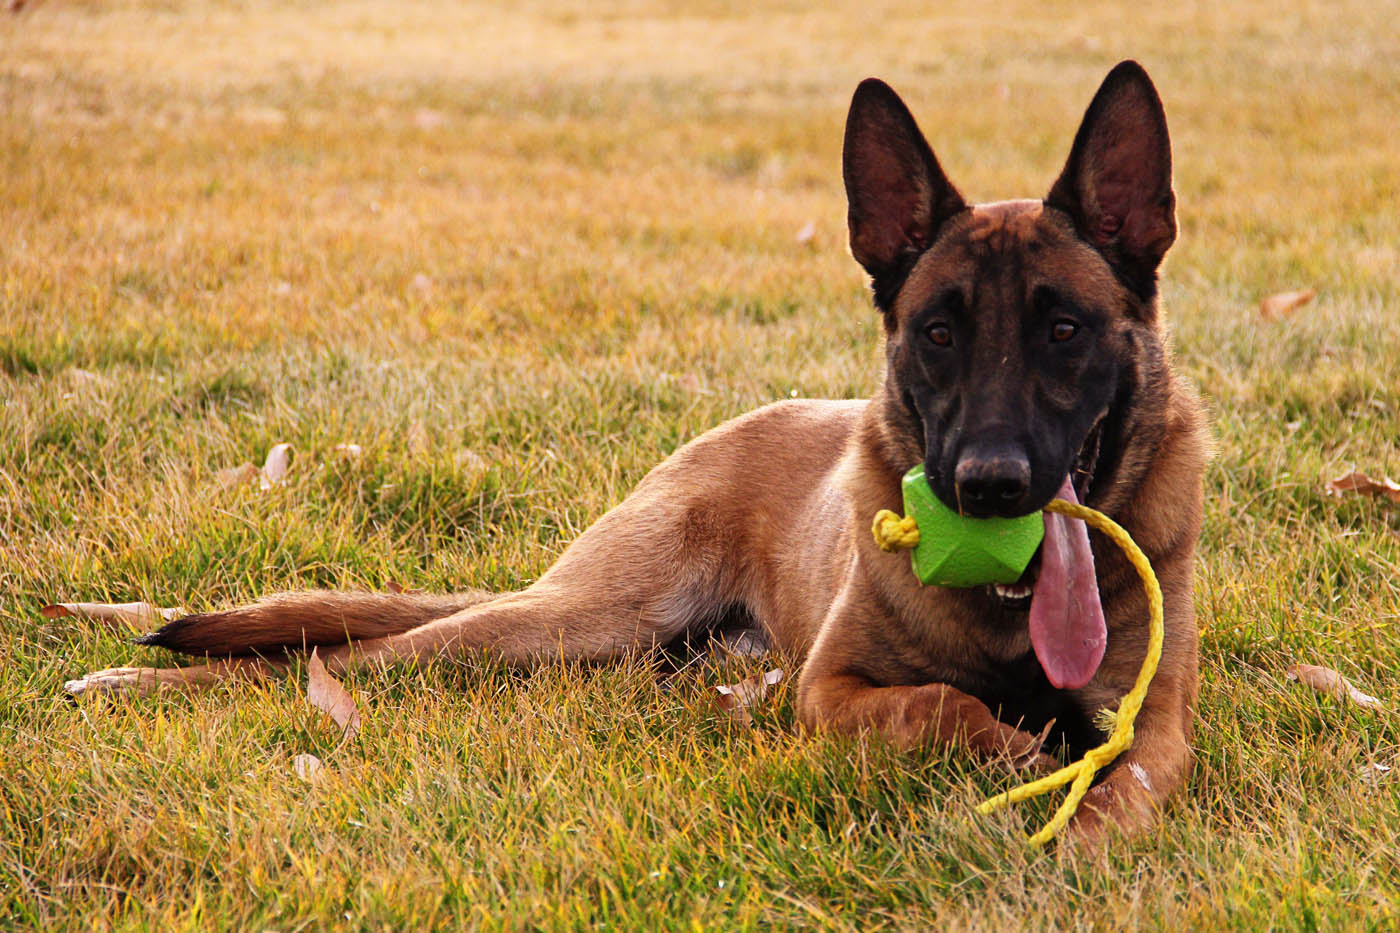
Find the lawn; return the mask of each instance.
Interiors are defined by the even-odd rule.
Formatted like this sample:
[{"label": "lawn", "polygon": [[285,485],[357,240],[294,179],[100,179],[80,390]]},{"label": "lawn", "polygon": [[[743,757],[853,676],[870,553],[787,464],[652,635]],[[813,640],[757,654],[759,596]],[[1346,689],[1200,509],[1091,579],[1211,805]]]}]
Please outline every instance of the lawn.
[{"label": "lawn", "polygon": [[[1314,693],[1284,677],[1294,662],[1335,667],[1394,711],[1400,704],[1400,508],[1376,498],[1328,498],[1324,482],[1352,469],[1400,478],[1400,34],[1394,2],[1088,3],[926,4],[664,3],[46,2],[0,17],[0,743],[0,926],[64,929],[761,928],[1393,928],[1400,894],[1400,732],[1394,715]],[[798,735],[787,680],[747,727],[716,714],[713,689],[766,663],[695,664],[667,678],[640,661],[610,669],[549,668],[528,676],[477,664],[442,663],[347,676],[365,725],[351,742],[305,701],[305,674],[259,686],[74,704],[60,688],[89,669],[171,660],[101,624],[39,615],[52,600],[139,600],[202,611],[289,587],[520,588],[676,446],[726,418],[780,397],[862,397],[877,380],[879,323],[846,245],[838,153],[846,104],[859,79],[877,73],[903,92],[952,178],[973,199],[1043,195],[1062,164],[1082,110],[1114,61],[1142,59],[1162,91],[1173,135],[1181,233],[1162,286],[1178,364],[1208,399],[1217,441],[1196,585],[1203,654],[1195,773],[1157,831],[1089,860],[1028,851],[1021,840],[1051,812],[1048,800],[982,819],[970,807],[1011,780],[948,754],[908,757],[877,743]],[[282,442],[294,445],[288,481],[267,491],[216,476]],[[1317,299],[1285,320],[1261,320],[1261,297],[1307,287]],[[299,753],[325,762],[314,784],[293,772]]]}]

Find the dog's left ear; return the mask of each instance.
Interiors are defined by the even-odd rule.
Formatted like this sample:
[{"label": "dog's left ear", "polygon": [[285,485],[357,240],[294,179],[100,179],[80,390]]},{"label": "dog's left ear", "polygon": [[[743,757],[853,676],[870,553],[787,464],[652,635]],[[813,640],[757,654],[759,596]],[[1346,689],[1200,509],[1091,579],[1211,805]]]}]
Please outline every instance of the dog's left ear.
[{"label": "dog's left ear", "polygon": [[1135,61],[1123,61],[1110,72],[1091,103],[1076,136],[1066,166],[1044,202],[1071,215],[1081,236],[1101,252],[1122,281],[1146,301],[1155,293],[1157,267],[1176,237],[1175,198],[1171,181],[1171,155],[1167,124],[1161,101],[1146,71]]}]

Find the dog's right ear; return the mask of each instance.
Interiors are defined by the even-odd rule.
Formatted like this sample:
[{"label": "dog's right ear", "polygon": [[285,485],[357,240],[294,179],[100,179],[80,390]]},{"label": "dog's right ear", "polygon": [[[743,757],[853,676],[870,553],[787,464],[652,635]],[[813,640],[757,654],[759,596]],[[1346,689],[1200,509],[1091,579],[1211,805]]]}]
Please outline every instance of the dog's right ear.
[{"label": "dog's right ear", "polygon": [[945,175],[905,104],[886,83],[869,77],[855,90],[846,124],[843,151],[843,176],[848,199],[848,221],[851,253],[873,278],[876,306],[887,311],[915,259],[931,244],[941,223],[967,207],[962,197]]}]

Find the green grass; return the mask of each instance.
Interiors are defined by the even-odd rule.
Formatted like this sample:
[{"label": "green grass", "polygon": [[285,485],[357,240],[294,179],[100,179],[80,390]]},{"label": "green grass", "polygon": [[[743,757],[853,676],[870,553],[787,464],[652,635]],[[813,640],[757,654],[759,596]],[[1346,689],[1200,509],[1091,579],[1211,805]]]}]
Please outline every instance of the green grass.
[{"label": "green grass", "polygon": [[[1361,711],[1284,681],[1290,663],[1324,663],[1400,707],[1400,510],[1379,502],[1326,499],[1323,481],[1352,468],[1400,476],[1400,142],[1400,45],[1388,3],[1014,4],[862,5],[812,12],[795,5],[470,4],[47,3],[0,19],[0,819],[0,926],[64,928],[746,928],[1387,928],[1400,895],[1400,739],[1393,714]],[[974,199],[1043,194],[1061,165],[1078,118],[1108,66],[1130,55],[1149,65],[1172,122],[1182,234],[1163,284],[1180,366],[1210,402],[1217,439],[1197,581],[1203,665],[1195,773],[1157,832],[1087,862],[1027,852],[1019,841],[1051,804],[980,820],[970,805],[1008,782],[953,755],[903,756],[877,744],[798,735],[786,687],[748,730],[716,719],[711,688],[748,670],[549,669],[528,677],[467,663],[350,676],[367,722],[348,745],[303,701],[304,678],[202,694],[71,704],[60,684],[92,668],[169,660],[94,624],[38,616],[48,600],[143,600],[204,610],[299,586],[524,586],[659,459],[718,421],[781,396],[863,396],[877,378],[879,326],[845,246],[838,146],[846,102],[859,78],[880,73],[905,94],[953,179]],[[213,475],[285,441],[297,449],[289,483],[270,492],[220,488]],[[1284,322],[1261,323],[1253,307],[1265,293],[1315,286],[1317,301]],[[304,751],[326,759],[325,781],[300,783],[290,761]],[[364,446],[356,462],[334,452],[345,441]]]}]

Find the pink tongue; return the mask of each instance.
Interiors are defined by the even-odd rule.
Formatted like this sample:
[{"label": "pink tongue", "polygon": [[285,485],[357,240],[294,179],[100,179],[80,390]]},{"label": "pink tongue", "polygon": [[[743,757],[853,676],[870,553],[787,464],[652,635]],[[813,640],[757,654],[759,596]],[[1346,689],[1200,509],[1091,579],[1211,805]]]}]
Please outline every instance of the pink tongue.
[{"label": "pink tongue", "polygon": [[[1050,683],[1059,689],[1076,689],[1088,683],[1098,668],[1105,651],[1107,634],[1086,526],[1083,521],[1048,512],[1044,514],[1045,532],[1042,546],[1040,572],[1033,591],[1029,619],[1029,631],[1035,653]],[[1073,503],[1079,502],[1068,476],[1057,496]]]}]

